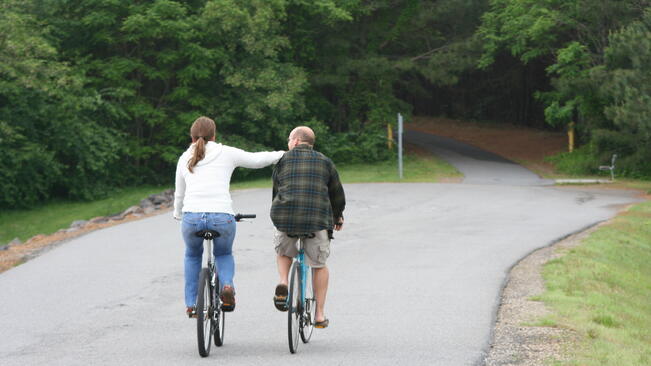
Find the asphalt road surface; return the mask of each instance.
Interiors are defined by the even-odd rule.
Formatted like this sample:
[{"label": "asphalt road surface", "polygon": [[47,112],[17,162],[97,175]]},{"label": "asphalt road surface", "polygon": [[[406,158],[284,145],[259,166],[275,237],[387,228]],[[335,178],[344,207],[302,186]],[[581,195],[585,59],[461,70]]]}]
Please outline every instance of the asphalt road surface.
[{"label": "asphalt road surface", "polygon": [[464,174],[464,183],[470,184],[493,185],[516,185],[539,186],[553,185],[554,181],[541,178],[534,173],[519,165],[500,156],[452,139],[411,130],[407,130],[404,134],[405,141],[419,146],[426,149],[447,161]]},{"label": "asphalt road surface", "polygon": [[259,214],[253,222],[239,223],[235,246],[237,309],[226,317],[225,346],[213,349],[207,361],[198,355],[196,343],[196,321],[185,318],[183,299],[183,246],[179,225],[169,213],[96,231],[57,246],[42,255],[0,275],[0,365],[324,365],[480,365],[489,344],[502,285],[511,266],[534,249],[544,246],[566,235],[613,216],[620,206],[636,200],[629,192],[492,184],[362,184],[345,186],[348,202],[345,227],[333,242],[330,260],[331,278],[326,311],[331,327],[315,331],[310,344],[300,344],[298,354],[290,355],[287,343],[287,314],[276,311],[271,300],[277,279],[269,211],[270,189],[236,191],[233,195],[236,212]]}]

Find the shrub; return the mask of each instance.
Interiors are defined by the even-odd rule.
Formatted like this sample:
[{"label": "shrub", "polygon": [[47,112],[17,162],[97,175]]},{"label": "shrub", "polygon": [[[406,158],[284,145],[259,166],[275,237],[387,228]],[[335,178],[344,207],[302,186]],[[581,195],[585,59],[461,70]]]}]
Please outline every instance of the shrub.
[{"label": "shrub", "polygon": [[547,160],[553,163],[558,171],[565,174],[572,175],[597,174],[599,164],[594,153],[594,149],[592,145],[585,145],[571,152],[564,152],[548,158]]}]

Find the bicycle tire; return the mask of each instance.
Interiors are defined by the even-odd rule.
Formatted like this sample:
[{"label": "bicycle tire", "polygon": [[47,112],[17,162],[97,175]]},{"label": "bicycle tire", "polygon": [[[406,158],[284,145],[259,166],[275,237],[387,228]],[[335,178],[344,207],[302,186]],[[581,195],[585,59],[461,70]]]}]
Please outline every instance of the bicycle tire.
[{"label": "bicycle tire", "polygon": [[314,294],[313,281],[313,275],[314,269],[307,267],[308,269],[305,278],[306,278],[305,289],[305,302],[302,309],[299,329],[302,342],[307,344],[310,340],[314,329],[316,306],[316,299]]},{"label": "bicycle tire", "polygon": [[213,334],[214,324],[214,320],[212,315],[213,303],[212,289],[210,282],[210,272],[207,268],[203,268],[200,274],[199,284],[196,308],[197,308],[197,331],[198,349],[199,353],[202,357],[206,357],[209,355],[212,341],[211,338]]},{"label": "bicycle tire", "polygon": [[[215,298],[213,302],[216,306],[214,313],[214,342],[216,346],[220,347],[223,345],[224,337],[225,313],[221,309],[221,301],[219,297],[220,296],[219,292],[215,291]],[[216,277],[216,289],[222,288],[218,277]]]},{"label": "bicycle tire", "polygon": [[288,295],[288,333],[289,349],[292,354],[296,353],[298,346],[300,319],[301,312],[300,295],[300,272],[298,269],[298,262],[294,261],[290,270],[290,283]]}]

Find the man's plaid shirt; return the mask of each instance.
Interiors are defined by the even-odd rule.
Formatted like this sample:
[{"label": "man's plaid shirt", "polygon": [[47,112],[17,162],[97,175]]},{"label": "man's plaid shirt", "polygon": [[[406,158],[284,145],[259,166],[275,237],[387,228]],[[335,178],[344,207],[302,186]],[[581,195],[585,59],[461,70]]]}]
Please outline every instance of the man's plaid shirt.
[{"label": "man's plaid shirt", "polygon": [[273,198],[271,210],[271,218],[276,228],[280,231],[293,234],[307,234],[322,230],[332,230],[334,225],[334,219],[342,217],[345,206],[345,194],[333,162],[323,154],[313,150],[308,144],[301,144],[286,153],[278,162],[273,172]]}]

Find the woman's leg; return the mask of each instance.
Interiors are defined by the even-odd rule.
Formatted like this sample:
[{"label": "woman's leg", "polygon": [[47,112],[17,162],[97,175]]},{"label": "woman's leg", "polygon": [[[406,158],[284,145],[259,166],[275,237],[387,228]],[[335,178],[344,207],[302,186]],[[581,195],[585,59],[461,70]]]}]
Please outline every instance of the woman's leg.
[{"label": "woman's leg", "polygon": [[214,256],[220,283],[223,288],[224,285],[233,286],[233,280],[235,269],[234,258],[232,254],[232,248],[236,230],[235,218],[231,214],[218,213],[216,214],[211,214],[208,227],[219,232],[220,236],[214,240],[213,251]]},{"label": "woman's leg", "polygon": [[203,250],[203,239],[195,235],[196,232],[202,229],[202,214],[198,213],[184,213],[182,223],[182,233],[185,244],[184,271],[185,277],[185,300],[186,306],[191,307],[196,305],[197,291],[198,287],[199,273],[201,269],[201,265]]}]

